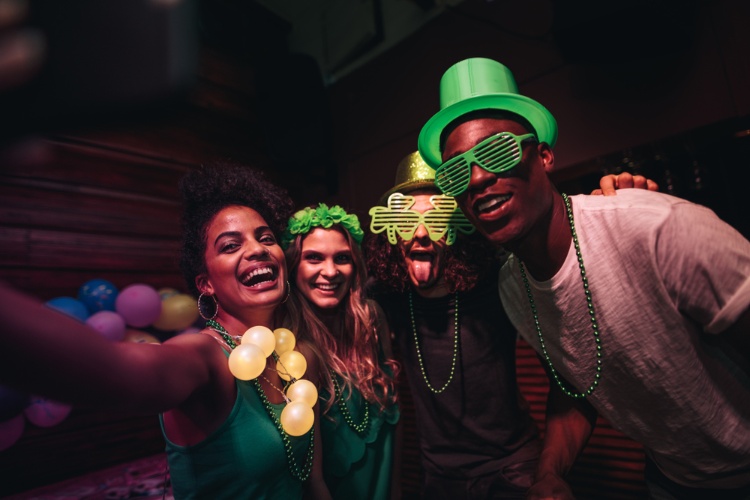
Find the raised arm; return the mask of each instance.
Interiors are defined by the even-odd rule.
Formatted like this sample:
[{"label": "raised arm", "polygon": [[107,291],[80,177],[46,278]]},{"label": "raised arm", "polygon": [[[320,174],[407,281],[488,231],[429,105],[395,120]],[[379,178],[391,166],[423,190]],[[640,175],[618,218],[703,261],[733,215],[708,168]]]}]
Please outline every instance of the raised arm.
[{"label": "raised arm", "polygon": [[587,442],[594,428],[597,413],[591,405],[583,399],[574,399],[564,394],[556,384],[551,383],[546,412],[546,427],[543,448],[539,461],[535,483],[527,494],[527,499],[573,499],[574,497],[565,477]]},{"label": "raised arm", "polygon": [[0,336],[0,383],[69,403],[113,407],[135,413],[157,413],[176,407],[199,388],[209,383],[212,357],[223,354],[202,335],[181,336],[163,344],[141,344],[106,340],[89,327],[0,282],[0,318],[4,330]]}]

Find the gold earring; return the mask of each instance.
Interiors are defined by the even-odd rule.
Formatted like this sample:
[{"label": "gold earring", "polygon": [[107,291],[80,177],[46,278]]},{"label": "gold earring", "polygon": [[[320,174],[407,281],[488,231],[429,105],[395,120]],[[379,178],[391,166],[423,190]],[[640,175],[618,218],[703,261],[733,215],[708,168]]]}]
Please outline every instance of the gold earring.
[{"label": "gold earring", "polygon": [[[205,320],[211,320],[215,318],[218,313],[218,303],[214,295],[206,295],[203,293],[201,293],[197,301],[198,308],[200,316]],[[213,300],[213,306],[209,305],[208,307],[213,309],[213,314],[209,316],[203,311],[208,308],[203,304],[202,299],[207,296]]]}]

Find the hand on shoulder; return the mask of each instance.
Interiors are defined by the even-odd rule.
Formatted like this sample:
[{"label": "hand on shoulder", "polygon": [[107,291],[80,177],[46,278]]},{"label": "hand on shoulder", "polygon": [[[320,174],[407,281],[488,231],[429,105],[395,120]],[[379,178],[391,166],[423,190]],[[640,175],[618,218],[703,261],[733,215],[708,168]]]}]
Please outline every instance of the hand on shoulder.
[{"label": "hand on shoulder", "polygon": [[591,195],[597,195],[612,196],[616,195],[616,190],[633,188],[640,189],[646,189],[650,191],[658,191],[659,188],[656,182],[641,175],[633,175],[627,172],[624,172],[616,175],[612,174],[604,176],[600,179],[600,188],[592,191]]}]

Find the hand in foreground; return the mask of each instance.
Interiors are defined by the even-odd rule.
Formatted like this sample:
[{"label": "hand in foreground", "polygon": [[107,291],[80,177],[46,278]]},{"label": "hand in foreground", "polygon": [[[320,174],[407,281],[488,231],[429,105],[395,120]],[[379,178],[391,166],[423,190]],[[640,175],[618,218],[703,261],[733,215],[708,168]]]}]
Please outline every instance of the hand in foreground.
[{"label": "hand in foreground", "polygon": [[559,476],[555,474],[548,473],[541,477],[527,492],[526,498],[530,500],[576,500],[567,482]]},{"label": "hand in foreground", "polygon": [[629,188],[646,189],[653,191],[658,191],[658,183],[641,175],[633,175],[627,172],[624,172],[616,175],[614,174],[606,175],[600,179],[600,188],[592,191],[591,195],[598,195],[611,196],[616,195],[616,190]]},{"label": "hand in foreground", "polygon": [[40,69],[43,59],[45,49],[42,35],[38,31],[21,26],[27,14],[28,6],[28,0],[0,0],[0,92],[14,88],[28,81]]}]

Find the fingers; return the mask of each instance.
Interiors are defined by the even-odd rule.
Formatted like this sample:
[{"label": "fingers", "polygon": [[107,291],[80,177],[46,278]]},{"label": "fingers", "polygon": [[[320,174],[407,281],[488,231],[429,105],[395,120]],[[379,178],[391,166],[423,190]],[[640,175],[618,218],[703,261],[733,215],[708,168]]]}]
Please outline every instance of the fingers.
[{"label": "fingers", "polygon": [[597,195],[612,196],[616,194],[616,190],[618,185],[618,176],[613,174],[609,174],[601,178],[599,183],[600,189],[593,190],[591,195]]},{"label": "fingers", "polygon": [[599,182],[599,189],[595,189],[590,193],[593,195],[598,195],[611,196],[616,195],[616,190],[633,188],[640,189],[645,189],[658,192],[659,188],[656,182],[641,175],[633,175],[627,172],[623,172],[617,175],[613,174],[606,175],[601,178]]},{"label": "fingers", "polygon": [[637,187],[636,182],[636,177],[644,180],[646,179],[642,176],[634,176],[628,172],[622,172],[616,176],[616,189],[627,189]]},{"label": "fingers", "polygon": [[[622,173],[620,177],[618,189],[630,188],[645,189],[652,191],[658,191],[658,185],[656,182],[641,175],[630,176],[630,174]],[[631,177],[632,181],[629,179],[626,177]]]}]

